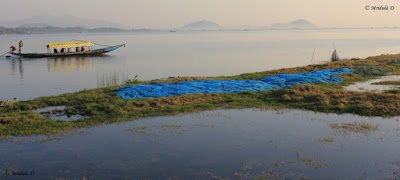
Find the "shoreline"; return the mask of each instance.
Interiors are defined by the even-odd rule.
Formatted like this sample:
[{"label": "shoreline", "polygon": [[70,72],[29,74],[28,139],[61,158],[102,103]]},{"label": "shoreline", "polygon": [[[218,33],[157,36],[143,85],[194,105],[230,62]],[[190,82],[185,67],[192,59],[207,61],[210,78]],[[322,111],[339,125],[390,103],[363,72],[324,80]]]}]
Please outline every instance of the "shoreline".
[{"label": "shoreline", "polygon": [[[298,85],[283,89],[258,92],[249,91],[238,93],[212,94],[188,94],[180,96],[155,98],[124,100],[115,94],[116,89],[127,86],[124,85],[86,90],[54,96],[41,97],[26,101],[11,102],[7,105],[0,106],[0,139],[11,136],[22,136],[42,134],[57,134],[64,133],[77,128],[88,127],[119,122],[131,121],[140,118],[170,115],[219,109],[266,108],[284,108],[308,110],[319,112],[343,114],[348,113],[364,116],[380,116],[387,117],[400,115],[400,95],[395,92],[376,93],[372,92],[356,92],[344,90],[343,86],[375,78],[377,74],[368,77],[359,73],[337,75],[345,80],[338,84],[327,83]],[[400,64],[393,63],[392,58],[400,59],[400,54],[393,55],[383,55],[362,59],[354,58],[350,60],[331,62],[306,66],[243,74],[232,76],[204,77],[191,77],[169,78],[165,80],[139,81],[133,81],[130,85],[163,83],[209,79],[224,80],[253,80],[281,74],[294,74],[326,69],[334,69],[347,68],[359,70],[362,64],[368,64],[378,66],[393,75],[400,75]],[[87,118],[74,121],[56,121],[32,111],[41,108],[52,107],[55,106],[65,106],[65,115],[70,116],[79,115]]]}]

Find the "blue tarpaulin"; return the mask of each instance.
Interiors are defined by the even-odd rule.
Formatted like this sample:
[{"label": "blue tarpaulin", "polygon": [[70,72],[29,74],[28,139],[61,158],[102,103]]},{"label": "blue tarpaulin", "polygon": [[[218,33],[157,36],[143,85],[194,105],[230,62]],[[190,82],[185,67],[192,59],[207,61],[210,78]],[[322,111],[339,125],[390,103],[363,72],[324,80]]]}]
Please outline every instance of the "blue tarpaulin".
[{"label": "blue tarpaulin", "polygon": [[194,81],[170,83],[161,83],[153,85],[138,85],[121,88],[117,90],[116,94],[126,100],[139,98],[158,97],[162,97],[177,96],[186,94],[209,93],[227,93],[249,91],[259,92],[267,90],[284,88],[299,84],[317,84],[322,82],[325,83],[338,83],[342,82],[342,78],[335,76],[335,74],[348,73],[352,73],[356,71],[346,68],[342,69],[334,70],[322,70],[299,74],[282,74],[257,80],[208,80]]}]

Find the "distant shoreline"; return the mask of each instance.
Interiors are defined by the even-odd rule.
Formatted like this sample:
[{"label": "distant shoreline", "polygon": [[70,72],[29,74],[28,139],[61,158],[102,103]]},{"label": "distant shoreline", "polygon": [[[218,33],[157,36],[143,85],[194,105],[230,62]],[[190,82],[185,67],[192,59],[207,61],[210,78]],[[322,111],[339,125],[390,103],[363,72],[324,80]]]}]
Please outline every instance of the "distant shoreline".
[{"label": "distant shoreline", "polygon": [[107,27],[101,28],[94,28],[90,29],[79,27],[55,27],[51,26],[43,27],[21,27],[13,28],[1,27],[0,25],[0,35],[17,35],[38,34],[49,34],[70,33],[94,33],[115,32],[141,32],[152,31],[149,29],[124,29]]},{"label": "distant shoreline", "polygon": [[334,28],[336,27],[330,28],[290,28],[286,29],[272,28],[232,28],[210,29],[193,29],[189,30],[181,29],[149,29],[145,28],[139,29],[124,29],[107,27],[101,28],[93,28],[91,29],[79,27],[55,27],[51,26],[45,27],[25,27],[9,28],[0,26],[0,35],[23,35],[36,34],[56,34],[79,33],[107,33],[130,32],[169,32],[173,33],[178,32],[197,32],[208,31],[212,32],[225,31],[288,31],[293,30],[293,31],[297,30],[306,31],[311,30],[309,31],[318,30],[376,30],[385,29],[400,30],[400,27],[381,27],[359,28],[348,28],[342,27]]}]

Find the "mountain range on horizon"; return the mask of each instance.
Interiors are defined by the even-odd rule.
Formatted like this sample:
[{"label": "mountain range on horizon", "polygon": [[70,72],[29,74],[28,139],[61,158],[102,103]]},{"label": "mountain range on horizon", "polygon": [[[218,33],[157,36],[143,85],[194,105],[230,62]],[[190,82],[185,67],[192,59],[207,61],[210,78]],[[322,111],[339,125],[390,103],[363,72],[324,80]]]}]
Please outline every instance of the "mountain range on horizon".
[{"label": "mountain range on horizon", "polygon": [[35,15],[30,18],[19,20],[3,22],[0,22],[0,26],[13,28],[20,27],[33,27],[38,28],[50,26],[57,27],[64,27],[62,28],[71,27],[95,28],[112,28],[131,29],[131,27],[129,26],[118,23],[115,23],[103,20],[81,18],[73,16],[61,16],[41,15]]},{"label": "mountain range on horizon", "polygon": [[217,30],[222,28],[221,26],[214,22],[206,20],[202,20],[200,21],[196,21],[185,25],[180,28],[180,29],[187,30]]},{"label": "mountain range on horizon", "polygon": [[[50,26],[55,27],[60,27],[64,28],[71,27],[80,27],[89,29],[98,28],[111,28],[128,29],[132,29],[132,27],[118,23],[110,22],[104,20],[90,19],[86,19],[73,16],[60,16],[40,15],[36,15],[29,18],[20,20],[4,22],[0,22],[0,26],[16,28],[16,27],[25,28],[41,28]],[[308,29],[317,28],[317,26],[307,20],[303,19],[299,19],[286,23],[278,23],[272,24],[268,26],[255,26],[251,27],[247,26],[236,26],[245,29]],[[201,20],[185,24],[181,27],[177,27],[176,29],[183,30],[210,30],[233,29],[237,29],[232,27],[225,27],[218,24],[214,22],[207,20]]]},{"label": "mountain range on horizon", "polygon": [[[306,29],[311,29],[316,28],[318,27],[309,21],[304,19],[299,19],[293,21],[289,23],[278,23],[267,26],[261,27],[252,27],[255,29]],[[180,28],[180,29],[185,30],[214,30],[225,29],[229,29],[231,28],[224,27],[214,22],[206,20],[200,20],[202,21],[197,21],[187,24]],[[250,28],[248,27],[241,27],[244,28]]]},{"label": "mountain range on horizon", "polygon": [[270,26],[268,26],[268,28],[275,29],[308,29],[317,28],[317,26],[307,20],[303,19],[298,19],[286,24],[284,23],[279,23],[273,24]]}]

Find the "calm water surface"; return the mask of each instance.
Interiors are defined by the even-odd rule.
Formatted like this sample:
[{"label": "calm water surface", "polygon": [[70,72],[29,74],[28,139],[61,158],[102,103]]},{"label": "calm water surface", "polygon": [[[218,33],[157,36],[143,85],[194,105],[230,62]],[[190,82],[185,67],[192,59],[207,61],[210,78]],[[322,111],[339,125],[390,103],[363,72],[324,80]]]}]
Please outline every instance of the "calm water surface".
[{"label": "calm water surface", "polygon": [[[20,137],[0,140],[0,179],[54,179],[58,178],[75,179],[122,179],[211,179],[219,177],[233,179],[253,179],[263,174],[277,178],[300,179],[304,178],[319,179],[381,179],[400,178],[400,125],[397,117],[384,119],[344,115],[327,114],[293,110],[276,111],[268,110],[247,109],[243,110],[222,110],[174,116],[167,116],[141,119],[125,123],[105,125],[77,130],[62,136],[40,136]],[[0,49],[7,51],[11,45],[15,45],[22,39],[25,45],[23,52],[44,52],[46,43],[81,39],[103,44],[126,44],[126,46],[106,56],[89,57],[25,59],[17,58],[0,58],[0,99],[11,99],[16,97],[21,101],[41,96],[54,95],[121,83],[126,79],[137,75],[142,81],[173,76],[209,76],[230,75],[317,63],[328,60],[333,48],[334,42],[341,57],[364,57],[386,53],[397,53],[400,48],[400,34],[398,30],[380,30],[341,30],[271,31],[179,32],[175,33],[163,32],[93,34],[36,35],[0,36]],[[378,127],[377,131],[357,132],[349,132],[332,128],[331,124],[351,123],[364,122]],[[6,172],[33,172],[34,176],[7,176]],[[310,61],[315,48],[314,62]]]},{"label": "calm water surface", "polygon": [[[281,111],[250,109],[242,110],[221,110],[175,116],[168,116],[140,119],[135,121],[118,124],[107,125],[79,130],[75,133],[60,138],[28,137],[0,141],[0,179],[15,179],[15,177],[5,176],[4,172],[11,171],[35,172],[33,179],[76,178],[111,179],[115,178],[138,179],[212,179],[213,176],[234,179],[253,179],[273,169],[273,177],[296,179],[306,178],[317,179],[386,179],[400,177],[400,124],[397,118],[369,118],[350,115],[342,115],[315,113],[307,111],[287,110]],[[355,122],[364,122],[379,126],[376,131],[364,132],[346,132],[331,128],[330,124],[352,123]],[[324,138],[332,138],[332,142],[320,142]]]},{"label": "calm water surface", "polygon": [[[341,57],[364,57],[386,53],[398,53],[400,46],[400,35],[399,30],[381,30],[321,30],[263,31],[227,31],[205,32],[179,32],[174,33],[166,32],[116,33],[94,34],[64,34],[42,35],[0,35],[0,49],[6,52],[11,45],[17,45],[20,39],[24,41],[24,47],[23,52],[46,52],[45,45],[52,42],[68,42],[74,39],[81,39],[101,44],[108,44],[112,45],[125,43],[126,47],[117,50],[106,56],[96,57],[49,58],[34,59],[14,58],[0,58],[0,99],[12,99],[16,97],[20,100],[26,100],[41,96],[54,95],[114,84],[121,84],[124,79],[131,78],[137,75],[140,80],[147,80],[177,76],[209,76],[232,75],[248,72],[262,71],[280,68],[298,66],[327,61],[333,49],[334,42]],[[315,48],[314,61],[311,60]]]}]

